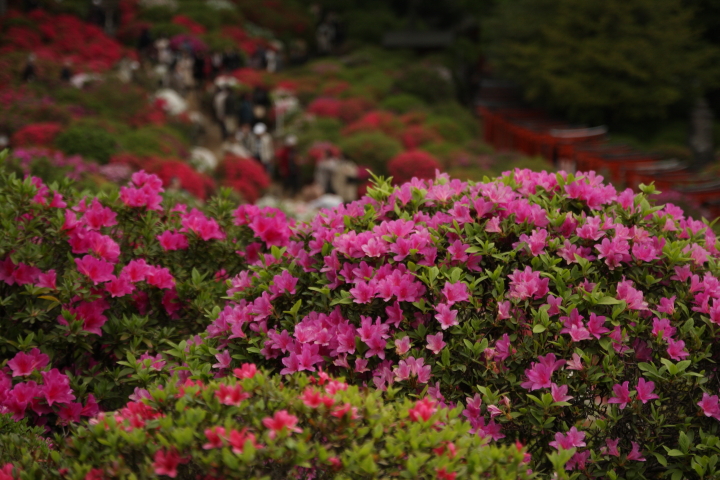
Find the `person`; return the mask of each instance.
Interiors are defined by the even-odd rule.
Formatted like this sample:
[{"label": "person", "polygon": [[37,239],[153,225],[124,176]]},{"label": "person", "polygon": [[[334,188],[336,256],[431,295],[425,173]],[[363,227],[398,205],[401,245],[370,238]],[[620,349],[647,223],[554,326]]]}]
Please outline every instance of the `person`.
[{"label": "person", "polygon": [[338,193],[333,188],[332,178],[339,161],[340,160],[330,154],[332,153],[326,150],[321,153],[321,157],[319,158],[315,168],[314,182],[320,186],[324,194],[334,194]]},{"label": "person", "polygon": [[71,67],[71,63],[70,60],[65,60],[62,67],[60,75],[60,78],[63,83],[69,83],[73,75]]},{"label": "person", "polygon": [[236,141],[242,149],[246,152],[248,152],[241,156],[253,157],[253,153],[254,141],[250,123],[241,123],[235,137]]},{"label": "person", "polygon": [[271,102],[268,93],[265,89],[258,85],[255,88],[252,95],[254,122],[265,122],[268,110],[271,106]]},{"label": "person", "polygon": [[22,73],[22,82],[28,82],[37,79],[37,72],[35,62],[35,54],[29,54],[27,61]]},{"label": "person", "polygon": [[216,120],[220,126],[223,140],[227,138],[227,133],[225,129],[225,101],[227,97],[228,93],[226,85],[220,85],[217,89],[215,94],[213,98],[213,107],[215,115]]},{"label": "person", "polygon": [[326,22],[322,22],[318,27],[316,33],[316,39],[319,53],[322,55],[326,55],[330,53],[332,49],[334,36],[335,33],[332,24]]},{"label": "person", "polygon": [[282,180],[284,189],[290,193],[293,197],[297,194],[300,188],[300,175],[297,154],[297,137],[294,135],[289,135],[285,141],[285,146],[277,153],[277,159],[279,175]]},{"label": "person", "polygon": [[253,157],[262,164],[269,176],[272,178],[274,173],[274,151],[272,142],[272,138],[267,131],[267,126],[263,123],[258,123],[253,128],[252,146],[251,151],[253,153]]},{"label": "person", "polygon": [[234,137],[237,127],[237,119],[239,111],[238,99],[234,88],[228,88],[228,92],[225,98],[224,112],[225,132],[225,137]]},{"label": "person", "polygon": [[142,57],[148,56],[150,48],[153,44],[152,36],[150,31],[148,27],[143,27],[141,31],[137,46],[138,53]]},{"label": "person", "polygon": [[193,71],[193,75],[195,82],[195,86],[201,89],[205,82],[205,67],[206,61],[204,53],[200,52],[196,52],[194,56]]},{"label": "person", "polygon": [[253,112],[253,106],[248,92],[244,92],[241,97],[238,108],[238,120],[240,125],[247,124],[253,124],[254,119]]},{"label": "person", "polygon": [[222,68],[223,62],[223,54],[217,51],[212,53],[211,58],[211,73],[213,81],[220,73]]}]

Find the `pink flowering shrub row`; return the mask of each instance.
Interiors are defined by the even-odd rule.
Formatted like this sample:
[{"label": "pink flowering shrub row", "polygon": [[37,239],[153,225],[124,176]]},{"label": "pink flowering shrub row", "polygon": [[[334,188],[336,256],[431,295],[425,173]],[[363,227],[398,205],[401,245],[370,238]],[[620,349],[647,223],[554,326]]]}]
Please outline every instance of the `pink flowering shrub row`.
[{"label": "pink flowering shrub row", "polygon": [[[519,479],[529,478],[522,448],[485,446],[481,438],[469,433],[471,427],[461,416],[460,409],[450,410],[442,408],[432,399],[385,402],[382,392],[350,386],[323,373],[310,377],[299,374],[285,380],[267,376],[250,363],[234,370],[234,378],[206,384],[189,380],[141,391],[134,400],[116,411],[101,413],[90,420],[89,425],[78,427],[71,437],[61,443],[44,471],[44,478],[86,479],[137,478],[219,479],[292,478],[384,478],[400,476],[405,478],[472,479],[486,478]],[[14,476],[24,469],[21,461],[11,466]]]},{"label": "pink flowering shrub row", "polygon": [[83,197],[67,186],[49,186],[33,176],[22,180],[0,172],[0,320],[2,339],[0,343],[0,413],[9,413],[17,420],[26,416],[51,428],[97,413],[97,403],[112,409],[124,403],[135,387],[125,367],[118,363],[131,357],[156,370],[165,365],[158,353],[167,341],[178,341],[203,331],[209,322],[206,316],[226,293],[225,281],[258,260],[258,255],[271,249],[291,233],[284,215],[278,210],[244,206],[238,209],[223,196],[209,202],[206,213],[178,204],[165,203],[160,178],[142,172],[134,173],[131,182],[118,191],[93,198]]},{"label": "pink flowering shrub row", "polygon": [[652,186],[636,196],[631,190],[619,192],[594,174],[552,174],[516,170],[488,183],[466,183],[440,175],[432,181],[415,180],[396,188],[383,181],[357,202],[322,213],[309,224],[296,226],[292,238],[280,244],[284,253],[242,273],[228,293],[234,296],[209,327],[204,344],[170,350],[169,358],[179,358],[198,379],[227,374],[237,361],[251,360],[285,374],[322,369],[346,376],[349,383],[425,396],[447,405],[462,404],[473,433],[489,441],[524,443],[532,455],[533,469],[544,472],[550,468],[545,453],[573,451],[568,467],[582,478],[639,478],[653,476],[717,475],[720,382],[716,368],[720,355],[720,285],[716,234],[703,222],[687,217],[674,205],[651,206]]}]

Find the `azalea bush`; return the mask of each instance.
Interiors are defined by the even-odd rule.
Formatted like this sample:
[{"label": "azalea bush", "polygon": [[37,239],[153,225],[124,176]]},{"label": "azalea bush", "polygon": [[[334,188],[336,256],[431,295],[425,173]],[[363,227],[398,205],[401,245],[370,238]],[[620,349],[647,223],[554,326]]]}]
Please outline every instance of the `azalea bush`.
[{"label": "azalea bush", "polygon": [[365,166],[377,174],[384,174],[387,170],[387,164],[392,158],[401,153],[403,149],[400,142],[380,132],[368,132],[366,133],[358,133],[344,138],[340,141],[339,146],[346,156],[358,164]]},{"label": "azalea bush", "polygon": [[658,475],[672,478],[716,476],[720,411],[718,370],[720,321],[716,237],[706,223],[687,217],[674,204],[651,206],[652,186],[637,195],[630,190],[619,192],[594,174],[552,174],[515,170],[495,180],[476,184],[452,180],[444,175],[428,181],[416,180],[394,188],[383,180],[361,200],[322,214],[307,225],[299,225],[283,247],[285,252],[242,274],[234,297],[208,329],[206,341],[184,352],[174,349],[169,357],[178,357],[197,378],[208,379],[224,370],[211,366],[219,357],[232,358],[225,370],[239,361],[251,360],[285,374],[323,369],[345,375],[349,383],[373,385],[379,389],[399,388],[405,395],[425,395],[448,404],[460,402],[475,434],[493,441],[526,443],[536,471],[548,472],[547,452],[571,451],[569,466],[581,478],[639,478]]},{"label": "azalea bush", "polygon": [[310,377],[301,374],[283,379],[267,376],[250,363],[234,370],[233,378],[205,383],[190,380],[142,391],[129,403],[117,411],[100,413],[85,426],[78,427],[68,441],[59,444],[53,456],[55,463],[46,468],[45,476],[76,479],[136,476],[140,478],[259,478],[383,478],[390,477],[454,479],[459,478],[531,479],[524,461],[524,452],[513,445],[508,447],[486,446],[480,437],[469,433],[471,426],[463,419],[460,409],[449,410],[441,407],[432,399],[385,402],[391,395],[350,386],[323,373]]},{"label": "azalea bush", "polygon": [[[159,354],[166,341],[180,341],[206,329],[208,315],[228,292],[223,280],[235,276],[290,234],[288,222],[280,210],[242,207],[237,211],[226,195],[210,200],[204,212],[164,200],[161,179],[142,171],[134,174],[128,185],[93,198],[82,197],[65,183],[48,186],[34,176],[23,180],[0,171],[0,314],[3,330],[0,349],[0,413],[11,412],[16,420],[29,417],[53,427],[75,421],[97,408],[96,401],[108,407],[117,406],[135,389],[127,369],[118,362],[136,358],[153,371],[160,371],[165,363]],[[149,375],[141,377],[139,385],[145,385],[152,379]]]},{"label": "azalea bush", "polygon": [[433,156],[426,152],[420,151],[411,151],[402,153],[391,160],[388,165],[388,174],[392,177],[394,185],[400,185],[410,181],[414,178],[423,179],[431,179],[435,177],[436,172],[442,169],[441,165]]}]

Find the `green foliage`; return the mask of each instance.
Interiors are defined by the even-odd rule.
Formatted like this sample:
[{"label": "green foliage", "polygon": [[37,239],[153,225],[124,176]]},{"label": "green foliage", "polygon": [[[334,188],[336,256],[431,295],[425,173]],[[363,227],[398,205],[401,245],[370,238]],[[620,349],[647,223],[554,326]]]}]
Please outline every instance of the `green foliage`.
[{"label": "green foliage", "polygon": [[0,466],[10,462],[16,462],[33,463],[44,462],[49,458],[50,450],[50,442],[44,436],[45,432],[43,427],[37,426],[29,426],[27,419],[17,420],[13,419],[12,414],[0,414]]},{"label": "green foliage", "polygon": [[500,2],[496,16],[486,24],[490,59],[498,72],[522,85],[528,98],[555,108],[581,120],[598,121],[663,117],[671,105],[689,99],[708,88],[718,84],[718,49],[702,42],[693,20],[693,9],[681,0],[592,0],[579,3],[572,0],[520,0],[516,2]]},{"label": "green foliage", "polygon": [[153,24],[150,30],[151,35],[155,38],[170,38],[178,34],[187,33],[187,29],[184,26],[166,21],[165,22],[157,23]]},{"label": "green foliage", "polygon": [[377,174],[385,174],[387,167],[387,162],[392,158],[399,154],[403,149],[401,143],[394,139],[380,132],[367,132],[354,134],[342,139],[339,145],[346,156],[358,164],[366,167]]},{"label": "green foliage", "polygon": [[112,155],[117,149],[117,145],[115,137],[108,131],[98,126],[79,123],[72,125],[57,136],[55,140],[55,146],[62,151],[68,154],[78,154],[87,159],[92,159],[97,161],[102,164],[106,164]]},{"label": "green foliage", "polygon": [[434,103],[445,102],[454,99],[455,91],[451,78],[445,78],[443,71],[444,67],[434,64],[429,64],[415,63],[410,65],[400,73],[400,77],[395,81],[395,88],[400,91],[414,95],[429,103]]},{"label": "green foliage", "polygon": [[409,111],[422,108],[426,105],[424,101],[418,97],[414,95],[406,93],[400,93],[402,94],[390,95],[388,96],[382,101],[381,106],[385,109],[401,114],[406,113]]},{"label": "green foliage", "polygon": [[[143,403],[133,403],[121,410],[100,415],[97,424],[79,427],[64,445],[61,439],[54,469],[68,469],[64,478],[82,480],[91,469],[121,478],[154,478],[165,474],[181,479],[195,479],[199,475],[238,479],[313,477],[320,479],[345,478],[434,478],[440,469],[467,479],[493,478],[514,479],[530,478],[522,462],[524,454],[515,447],[484,446],[482,438],[469,433],[470,427],[460,415],[460,410],[439,410],[426,420],[407,418],[414,403],[407,400],[384,403],[384,398],[392,398],[392,394],[365,390],[326,378],[309,378],[301,374],[283,380],[257,372],[250,378],[194,385],[194,381],[181,386],[166,384],[163,389],[153,388]],[[267,427],[264,419],[272,418],[283,410],[296,425],[276,432]],[[158,468],[157,453],[175,458],[162,473]],[[326,402],[312,403],[307,399],[314,395]],[[237,401],[228,397],[227,391],[237,391]],[[338,413],[341,408],[349,410],[346,414]]]},{"label": "green foliage", "polygon": [[434,130],[448,142],[456,145],[466,143],[479,133],[468,129],[468,125],[454,118],[446,116],[430,116],[425,124],[430,128]]}]

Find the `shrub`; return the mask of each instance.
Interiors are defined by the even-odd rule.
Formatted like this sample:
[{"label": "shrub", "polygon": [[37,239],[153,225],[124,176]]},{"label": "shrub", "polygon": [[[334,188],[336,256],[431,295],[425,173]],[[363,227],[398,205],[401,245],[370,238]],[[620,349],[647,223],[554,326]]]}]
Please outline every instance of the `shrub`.
[{"label": "shrub", "polygon": [[35,146],[50,146],[63,128],[59,123],[37,123],[28,125],[18,130],[12,136],[12,143],[14,147]]},{"label": "shrub", "polygon": [[86,427],[80,427],[60,452],[58,466],[66,470],[66,478],[87,478],[86,475],[124,477],[130,475],[146,478],[166,476],[184,479],[211,478],[388,478],[399,476],[418,478],[530,478],[523,463],[523,452],[514,447],[485,446],[479,437],[469,434],[470,425],[460,418],[460,408],[452,411],[439,407],[431,400],[384,403],[382,393],[363,391],[322,374],[316,377],[297,375],[282,380],[256,371],[253,364],[235,370],[240,379],[204,384],[191,381],[153,389],[118,411],[101,414]]},{"label": "shrub", "polygon": [[271,181],[264,168],[261,163],[255,160],[228,155],[219,166],[218,172],[222,185],[229,186],[240,193],[246,202],[253,203],[260,197],[264,190],[270,186]]},{"label": "shrub", "polygon": [[563,450],[575,451],[569,466],[585,478],[643,478],[662,471],[667,476],[694,477],[695,467],[712,477],[718,473],[711,457],[720,453],[717,360],[720,356],[720,324],[716,237],[706,224],[684,216],[680,209],[670,204],[653,207],[648,200],[652,187],[635,196],[631,190],[618,192],[593,173],[573,175],[515,170],[490,183],[468,184],[442,176],[393,188],[383,181],[365,199],[319,216],[308,227],[298,227],[281,262],[262,268],[251,268],[252,285],[239,292],[208,330],[208,340],[182,359],[200,379],[213,376],[205,367],[218,351],[241,360],[253,360],[283,373],[323,368],[346,375],[351,383],[400,388],[408,394],[427,394],[449,402],[463,401],[476,434],[493,439],[527,443],[536,471],[548,472],[546,453]]},{"label": "shrub", "polygon": [[18,420],[13,418],[12,414],[0,414],[0,443],[3,447],[0,451],[0,465],[4,465],[11,462],[34,463],[44,463],[49,459],[50,451],[50,442],[44,437],[45,431],[41,426],[29,426],[26,419]]},{"label": "shrub", "polygon": [[479,133],[468,130],[464,124],[449,117],[439,116],[428,118],[426,125],[437,132],[440,136],[448,142],[456,144],[460,144],[465,143],[472,139],[474,135],[479,135]]},{"label": "shrub", "polygon": [[419,64],[415,63],[405,68],[401,75],[395,82],[395,89],[401,92],[414,95],[429,103],[436,103],[445,102],[453,99],[455,95],[455,89],[451,78],[446,78],[443,74],[440,66]]},{"label": "shrub", "polygon": [[420,109],[425,106],[425,102],[417,96],[405,93],[390,95],[382,101],[381,106],[385,109],[400,114],[404,114],[416,109]]},{"label": "shrub", "polygon": [[[208,322],[205,317],[227,292],[223,279],[237,276],[249,263],[258,262],[264,253],[290,236],[285,216],[276,209],[239,209],[233,219],[233,205],[221,197],[208,203],[207,214],[163,201],[160,178],[138,171],[128,186],[92,199],[80,196],[66,185],[51,188],[32,176],[23,181],[4,174],[0,175],[0,313],[4,341],[0,345],[0,412],[10,411],[17,420],[24,417],[43,422],[52,429],[93,410],[90,394],[105,408],[116,408],[125,402],[136,386],[146,386],[163,366],[160,357],[154,357],[165,341],[178,342],[204,330]],[[151,370],[134,381],[126,376],[133,371],[117,363],[132,358],[147,363]],[[50,388],[64,395],[52,403],[47,396]]]},{"label": "shrub", "polygon": [[414,178],[423,179],[432,179],[436,176],[436,171],[442,170],[440,163],[431,155],[422,151],[411,151],[404,152],[392,159],[388,164],[388,173],[393,179],[393,184],[398,185],[408,182]]},{"label": "shrub", "polygon": [[[206,200],[212,193],[215,187],[214,181],[208,176],[200,173],[194,169],[187,163],[181,160],[175,159],[151,159],[147,167],[149,171],[157,175],[162,181],[164,188],[179,188],[202,200]],[[175,185],[176,181],[180,185]]]},{"label": "shrub", "polygon": [[342,151],[352,160],[369,168],[374,172],[378,174],[385,173],[387,168],[387,162],[402,151],[402,145],[396,140],[380,132],[370,132],[366,133],[358,133],[342,139],[339,145]]},{"label": "shrub", "polygon": [[403,125],[399,118],[389,112],[381,111],[373,111],[366,114],[361,118],[343,129],[342,133],[345,135],[351,135],[355,133],[366,132],[382,132],[388,135],[396,135],[402,130]]},{"label": "shrub", "polygon": [[76,124],[71,126],[57,136],[54,142],[56,147],[65,153],[70,155],[77,154],[89,159],[95,160],[102,164],[107,164],[112,154],[116,151],[117,145],[114,136],[106,130],[98,126],[81,124]]},{"label": "shrub", "polygon": [[150,30],[151,34],[154,38],[172,38],[178,35],[184,34],[188,31],[186,27],[178,24],[165,21],[160,23],[155,23]]},{"label": "shrub", "polygon": [[400,134],[400,138],[403,144],[406,149],[414,149],[426,144],[440,141],[441,139],[438,134],[431,130],[430,130],[423,126],[419,125],[413,125],[408,127]]}]

